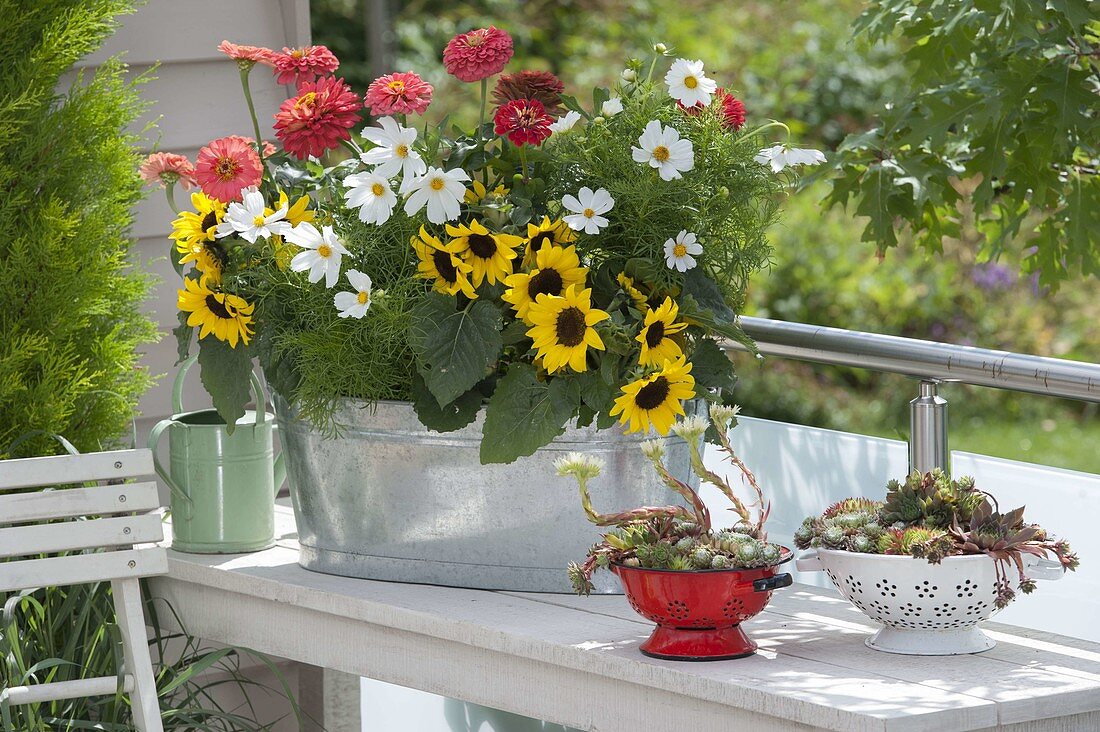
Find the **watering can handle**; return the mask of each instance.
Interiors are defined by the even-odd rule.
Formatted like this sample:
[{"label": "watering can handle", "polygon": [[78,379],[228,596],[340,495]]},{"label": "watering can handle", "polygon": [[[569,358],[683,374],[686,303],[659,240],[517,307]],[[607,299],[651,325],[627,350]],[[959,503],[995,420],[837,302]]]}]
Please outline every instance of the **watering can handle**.
[{"label": "watering can handle", "polygon": [[165,469],[158,456],[158,447],[161,436],[167,428],[176,423],[175,419],[169,418],[160,421],[150,431],[146,447],[152,452],[155,473],[166,483],[173,495],[182,498],[185,504],[190,508],[191,500],[187,494],[172,478],[169,471]]},{"label": "watering can handle", "polygon": [[[188,358],[181,365],[175,379],[173,391],[173,408],[176,415],[184,412],[182,401],[184,383],[187,372],[197,359],[197,355]],[[249,375],[257,406],[256,424],[261,424],[265,421],[267,413],[267,407],[264,388],[253,370]]]}]

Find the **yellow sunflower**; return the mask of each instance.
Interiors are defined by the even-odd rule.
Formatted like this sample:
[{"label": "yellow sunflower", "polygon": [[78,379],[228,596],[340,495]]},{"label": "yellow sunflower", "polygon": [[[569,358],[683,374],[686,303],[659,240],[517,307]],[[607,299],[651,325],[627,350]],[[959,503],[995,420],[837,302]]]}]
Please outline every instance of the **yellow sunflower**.
[{"label": "yellow sunflower", "polygon": [[247,346],[253,332],[251,328],[254,306],[238,296],[217,292],[209,288],[209,278],[204,277],[197,281],[188,277],[184,281],[185,289],[178,291],[178,307],[181,311],[190,313],[187,320],[187,326],[201,326],[199,338],[203,338],[212,333],[216,339],[230,343],[230,347],[235,348],[239,339]]},{"label": "yellow sunflower", "polygon": [[194,263],[196,268],[200,273],[210,276],[215,284],[220,281],[220,276],[227,259],[226,251],[216,238],[216,228],[225,215],[227,204],[208,197],[199,191],[191,194],[191,200],[195,210],[182,212],[172,223],[173,230],[169,237],[175,241],[176,250],[182,255],[179,260],[180,264]]},{"label": "yellow sunflower", "polygon": [[479,181],[474,181],[471,188],[468,188],[464,196],[464,203],[471,205],[476,205],[486,198],[487,194],[499,198],[508,194],[509,190],[501,183],[491,191],[487,191],[486,186]]},{"label": "yellow sunflower", "polygon": [[527,331],[546,370],[551,373],[563,370],[567,366],[578,372],[584,372],[587,368],[586,358],[588,346],[600,350],[605,350],[604,342],[592,326],[610,317],[608,313],[591,307],[591,289],[578,290],[576,285],[570,285],[562,296],[541,294],[530,308],[529,317],[534,326]]},{"label": "yellow sunflower", "polygon": [[548,217],[544,217],[540,224],[529,223],[525,242],[523,267],[531,267],[539,250],[547,243],[558,246],[565,246],[575,241],[577,237],[571,228],[560,219],[551,222]]},{"label": "yellow sunflower", "polygon": [[658,366],[682,356],[681,346],[670,337],[679,333],[687,327],[686,323],[676,321],[678,314],[678,306],[671,298],[666,297],[662,305],[655,310],[651,309],[646,312],[643,327],[636,339],[641,345],[639,363],[643,366]]},{"label": "yellow sunflower", "polygon": [[695,382],[690,373],[692,366],[681,356],[675,360],[666,363],[661,370],[630,383],[622,388],[622,395],[616,399],[609,416],[620,415],[619,424],[628,425],[627,432],[647,432],[651,426],[661,435],[667,434],[677,415],[685,415],[682,402],[693,397]]},{"label": "yellow sunflower", "polygon": [[491,232],[474,218],[469,224],[455,226],[448,224],[445,229],[452,238],[451,245],[459,245],[464,260],[473,267],[470,276],[474,287],[480,286],[485,279],[491,284],[504,280],[513,271],[511,262],[517,255],[515,250],[523,241],[520,236]]},{"label": "yellow sunflower", "polygon": [[624,293],[628,295],[634,304],[635,308],[642,312],[646,312],[649,307],[647,296],[640,290],[636,286],[635,281],[624,273],[620,272],[616,278]]},{"label": "yellow sunflower", "polygon": [[580,266],[580,261],[574,246],[564,247],[555,246],[549,243],[544,243],[536,256],[535,268],[528,273],[518,273],[508,276],[504,281],[508,289],[503,296],[504,300],[512,304],[516,310],[517,316],[529,324],[533,324],[528,317],[528,311],[540,294],[561,296],[570,285],[584,286],[587,268]]},{"label": "yellow sunflower", "polygon": [[280,190],[279,194],[278,205],[273,209],[265,210],[265,215],[271,215],[276,210],[285,205],[289,206],[286,219],[292,226],[296,226],[303,222],[314,222],[316,215],[316,211],[308,208],[311,199],[308,195],[298,198],[293,205],[289,205],[289,199],[286,193]]},{"label": "yellow sunflower", "polygon": [[412,238],[411,243],[420,260],[417,277],[432,280],[434,291],[453,295],[461,292],[471,299],[476,299],[477,295],[468,277],[473,267],[459,258],[462,245],[452,242],[444,245],[439,239],[433,236],[422,226],[418,236]]}]

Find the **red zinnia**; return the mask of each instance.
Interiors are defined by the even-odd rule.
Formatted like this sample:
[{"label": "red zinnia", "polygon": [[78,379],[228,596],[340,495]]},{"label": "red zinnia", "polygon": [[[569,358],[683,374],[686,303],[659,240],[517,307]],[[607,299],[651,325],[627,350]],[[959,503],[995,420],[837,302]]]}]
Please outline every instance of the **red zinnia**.
[{"label": "red zinnia", "polygon": [[521,99],[533,99],[542,103],[547,113],[553,116],[559,116],[565,111],[561,103],[561,95],[564,90],[564,83],[551,72],[525,70],[515,73],[502,75],[498,80],[492,95],[493,101],[498,105],[503,105],[510,101]]},{"label": "red zinnia", "polygon": [[360,107],[359,99],[348,87],[344,81],[335,77],[326,77],[313,82],[304,82],[299,87],[299,96],[285,100],[275,116],[274,128],[286,151],[302,159],[312,155],[318,157],[328,150],[337,147],[341,140],[347,140],[351,137],[347,130],[361,121],[357,111]]},{"label": "red zinnia", "polygon": [[433,87],[414,72],[396,72],[378,78],[370,84],[364,96],[364,104],[373,116],[381,116],[397,114],[423,114],[432,101]]},{"label": "red zinnia", "polygon": [[235,44],[224,39],[218,46],[218,50],[238,62],[238,64],[249,68],[256,63],[272,66],[272,59],[275,54],[272,50],[262,47]]},{"label": "red zinnia", "polygon": [[489,28],[479,29],[455,36],[447,44],[443,53],[443,60],[446,71],[462,81],[473,82],[485,79],[501,71],[513,55],[513,40],[507,32],[491,26]]},{"label": "red zinnia", "polygon": [[259,184],[263,175],[259,156],[249,138],[237,136],[228,136],[211,142],[199,152],[195,168],[195,177],[203,192],[209,196],[223,202],[239,200],[243,188]]},{"label": "red zinnia", "polygon": [[180,183],[185,191],[198,185],[195,179],[195,168],[185,155],[171,153],[157,152],[149,155],[141,165],[139,171],[143,180],[150,184],[159,184],[166,187],[171,184]]},{"label": "red zinnia", "polygon": [[[722,126],[727,129],[735,131],[740,129],[744,124],[746,119],[746,111],[743,103],[720,86],[715,92],[714,100],[719,103]],[[699,102],[691,107],[686,107],[677,101],[677,105],[683,113],[693,116],[700,113],[705,107]]]},{"label": "red zinnia", "polygon": [[272,52],[272,65],[279,84],[293,84],[300,85],[305,82],[312,82],[318,77],[330,74],[339,67],[339,62],[335,55],[325,46],[309,46],[307,47],[291,49],[284,47],[281,53]]},{"label": "red zinnia", "polygon": [[528,144],[537,146],[542,144],[551,134],[550,124],[554,121],[546,112],[541,102],[530,99],[512,100],[499,108],[495,115],[495,132],[499,135],[506,135],[511,142],[516,145]]}]

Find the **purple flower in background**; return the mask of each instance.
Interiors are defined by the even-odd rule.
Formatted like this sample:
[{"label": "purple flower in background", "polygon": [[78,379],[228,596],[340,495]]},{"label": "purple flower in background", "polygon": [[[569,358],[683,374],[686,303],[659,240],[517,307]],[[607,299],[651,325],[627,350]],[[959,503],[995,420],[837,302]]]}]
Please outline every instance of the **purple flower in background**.
[{"label": "purple flower in background", "polygon": [[993,262],[977,263],[971,271],[971,278],[974,284],[986,292],[1006,289],[1015,284],[1017,277],[1015,271],[1010,267]]}]

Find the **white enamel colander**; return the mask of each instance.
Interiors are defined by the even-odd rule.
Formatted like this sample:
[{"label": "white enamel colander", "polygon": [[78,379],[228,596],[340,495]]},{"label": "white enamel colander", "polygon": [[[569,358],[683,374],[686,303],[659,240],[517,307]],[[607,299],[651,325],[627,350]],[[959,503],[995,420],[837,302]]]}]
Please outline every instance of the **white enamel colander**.
[{"label": "white enamel colander", "polygon": [[[914,655],[950,655],[976,653],[992,648],[996,643],[977,628],[978,624],[996,612],[997,580],[995,561],[986,555],[948,556],[939,565],[905,555],[884,555],[815,548],[795,560],[799,571],[825,571],[842,595],[883,628],[865,641],[869,647],[886,652]],[[1024,555],[1025,575],[1033,579],[1057,580],[1064,571],[1058,561]],[[1018,591],[1019,576],[1015,566],[1010,564],[1005,573],[1007,581]]]}]

